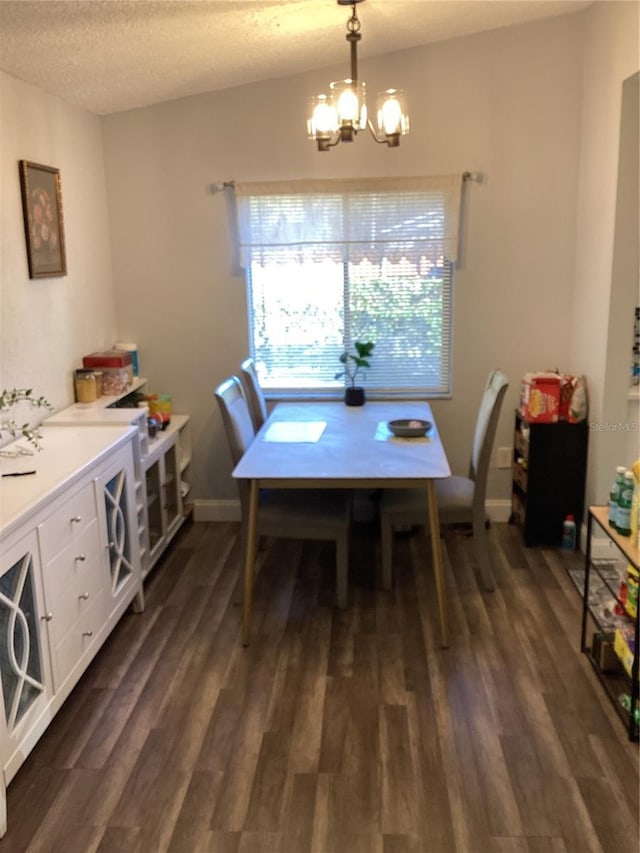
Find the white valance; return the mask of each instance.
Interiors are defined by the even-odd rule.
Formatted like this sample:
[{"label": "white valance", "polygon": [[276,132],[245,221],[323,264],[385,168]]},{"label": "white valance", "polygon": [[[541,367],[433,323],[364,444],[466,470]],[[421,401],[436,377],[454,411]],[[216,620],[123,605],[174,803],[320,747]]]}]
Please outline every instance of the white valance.
[{"label": "white valance", "polygon": [[454,263],[457,258],[461,195],[463,175],[444,176],[280,181],[235,184],[240,260],[242,266],[319,258],[357,262],[366,258],[373,263],[404,258],[437,263],[445,258]]}]

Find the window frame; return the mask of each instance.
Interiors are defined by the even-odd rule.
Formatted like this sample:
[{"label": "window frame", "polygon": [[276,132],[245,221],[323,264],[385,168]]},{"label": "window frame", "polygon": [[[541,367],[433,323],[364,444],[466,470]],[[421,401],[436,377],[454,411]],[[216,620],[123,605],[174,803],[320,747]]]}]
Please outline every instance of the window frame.
[{"label": "window frame", "polygon": [[[360,261],[373,264],[372,285],[377,281],[391,291],[409,277],[415,278],[425,292],[423,298],[428,299],[428,290],[441,285],[441,296],[435,295],[442,307],[435,321],[442,324],[442,352],[439,347],[433,363],[439,375],[435,383],[394,388],[364,376],[362,383],[370,399],[429,399],[450,397],[453,366],[453,321],[455,264],[457,253],[459,216],[463,176],[445,176],[433,178],[370,179],[235,185],[243,207],[238,206],[238,247],[246,285],[249,351],[254,360],[267,398],[276,400],[338,399],[344,395],[344,383],[329,387],[270,387],[262,371],[263,354],[256,342],[257,319],[254,310],[254,285],[252,269],[267,268],[271,265],[301,264],[318,260],[342,264],[342,304],[336,307],[343,321],[341,351],[353,349],[350,333],[363,340],[363,336],[349,324],[349,298],[366,298],[367,280],[354,274]],[[321,192],[330,193],[325,216],[331,211],[330,219],[317,219],[317,209],[323,210]],[[426,381],[429,375],[430,352],[421,349],[419,353]],[[417,314],[426,325],[427,339],[433,319],[425,309]],[[279,208],[277,198],[272,208],[264,196],[290,195]],[[315,204],[312,232],[305,216],[309,203]],[[295,238],[290,240],[286,229],[289,220],[295,227]],[[339,223],[334,229],[336,201],[343,197],[342,207],[338,202]],[[322,304],[309,302],[322,316]],[[389,336],[389,355],[397,338]],[[392,368],[386,381],[393,383],[395,374]],[[371,361],[375,374],[375,356],[385,357],[379,350]],[[334,376],[341,367],[336,356]],[[401,320],[403,300],[398,299]],[[378,319],[385,323],[384,308]],[[325,373],[329,361],[321,360]],[[364,339],[376,339],[374,334],[365,335]],[[409,295],[404,308],[411,307]],[[403,375],[400,367],[395,378]],[[286,354],[281,363],[286,368]]]}]

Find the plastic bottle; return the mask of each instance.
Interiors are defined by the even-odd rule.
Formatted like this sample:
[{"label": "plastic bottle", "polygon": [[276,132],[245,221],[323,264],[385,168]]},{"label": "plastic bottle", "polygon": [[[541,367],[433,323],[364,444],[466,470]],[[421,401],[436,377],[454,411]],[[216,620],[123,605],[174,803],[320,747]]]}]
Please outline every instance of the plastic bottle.
[{"label": "plastic bottle", "polygon": [[114,349],[130,352],[132,361],[131,361],[133,376],[138,378],[139,374],[139,360],[137,343],[132,342],[119,342],[114,345]]},{"label": "plastic bottle", "polygon": [[609,513],[608,520],[611,527],[617,530],[617,523],[619,496],[624,482],[625,466],[618,466],[616,469],[616,476],[610,490],[609,503]]},{"label": "plastic bottle", "polygon": [[568,550],[575,550],[576,546],[576,524],[573,515],[570,514],[566,516],[563,524],[562,543],[562,548]]},{"label": "plastic bottle", "polygon": [[623,483],[618,500],[618,507],[616,519],[616,526],[619,534],[623,536],[631,536],[631,512],[633,493],[633,475],[631,471],[626,471],[623,478]]}]

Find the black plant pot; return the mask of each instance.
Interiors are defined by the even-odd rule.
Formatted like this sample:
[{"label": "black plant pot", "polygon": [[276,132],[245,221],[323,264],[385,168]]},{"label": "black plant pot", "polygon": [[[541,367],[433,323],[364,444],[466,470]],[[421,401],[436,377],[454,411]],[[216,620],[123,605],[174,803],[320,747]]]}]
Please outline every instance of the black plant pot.
[{"label": "black plant pot", "polygon": [[365,390],[361,387],[347,387],[345,390],[345,394],[344,401],[347,406],[362,406],[365,402]]}]

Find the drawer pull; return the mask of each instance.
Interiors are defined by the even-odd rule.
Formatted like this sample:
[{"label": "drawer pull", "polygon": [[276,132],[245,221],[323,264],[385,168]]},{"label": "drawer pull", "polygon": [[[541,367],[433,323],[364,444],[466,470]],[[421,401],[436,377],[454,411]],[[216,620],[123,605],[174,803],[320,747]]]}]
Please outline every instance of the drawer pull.
[{"label": "drawer pull", "polygon": [[44,621],[49,622],[53,619],[53,614],[49,612],[45,614],[40,618]]},{"label": "drawer pull", "polygon": [[75,558],[76,561],[84,562],[86,559],[86,555],[82,554],[78,555]]},{"label": "drawer pull", "polygon": [[80,515],[75,516],[71,517],[71,522],[74,523],[72,522],[78,523],[82,521],[82,516]]},{"label": "drawer pull", "polygon": [[82,636],[85,637],[92,637],[93,635],[93,631],[91,630],[87,631],[82,632]]},{"label": "drawer pull", "polygon": [[80,600],[84,600],[85,601],[89,599],[90,595],[88,592],[85,592],[81,594],[80,593],[79,598]]}]

